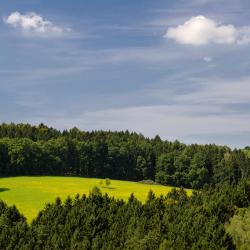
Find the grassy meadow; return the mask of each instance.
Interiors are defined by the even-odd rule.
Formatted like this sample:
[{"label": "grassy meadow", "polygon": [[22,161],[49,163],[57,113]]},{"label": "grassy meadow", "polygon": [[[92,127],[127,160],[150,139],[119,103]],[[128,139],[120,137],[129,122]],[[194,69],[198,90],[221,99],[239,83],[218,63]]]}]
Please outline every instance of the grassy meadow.
[{"label": "grassy meadow", "polygon": [[[0,199],[4,201],[9,205],[16,205],[20,212],[24,214],[29,222],[37,215],[39,211],[43,209],[46,203],[54,201],[57,196],[64,200],[69,196],[74,197],[77,193],[82,194],[89,194],[89,192],[94,186],[98,186],[101,189],[102,193],[107,193],[111,196],[127,200],[132,192],[140,200],[144,202],[150,189],[157,195],[166,194],[173,188],[160,185],[150,185],[127,181],[111,180],[111,184],[108,188],[103,184],[101,187],[100,183],[101,179],[70,177],[11,177],[9,178],[0,178]],[[191,193],[191,190],[187,190],[188,193]],[[103,183],[105,183],[104,179]]]}]

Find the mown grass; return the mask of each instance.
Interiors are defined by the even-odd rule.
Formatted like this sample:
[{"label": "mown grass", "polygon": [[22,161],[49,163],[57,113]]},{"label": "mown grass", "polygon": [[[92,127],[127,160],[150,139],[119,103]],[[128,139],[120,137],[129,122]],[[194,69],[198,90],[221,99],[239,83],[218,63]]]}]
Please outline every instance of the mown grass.
[{"label": "mown grass", "polygon": [[[111,185],[107,188],[104,183],[101,187],[100,183],[101,179],[70,177],[11,177],[9,178],[0,178],[0,200],[4,201],[9,205],[16,205],[20,212],[25,215],[29,222],[36,217],[39,211],[43,209],[46,203],[53,202],[57,196],[64,200],[69,196],[73,197],[77,194],[89,194],[89,192],[94,186],[98,186],[101,189],[102,193],[107,193],[111,196],[122,199],[127,200],[132,192],[140,201],[145,202],[150,189],[158,196],[162,194],[165,195],[173,188],[160,185],[150,185],[127,181],[111,180]],[[191,194],[192,190],[187,190],[188,194]]]}]

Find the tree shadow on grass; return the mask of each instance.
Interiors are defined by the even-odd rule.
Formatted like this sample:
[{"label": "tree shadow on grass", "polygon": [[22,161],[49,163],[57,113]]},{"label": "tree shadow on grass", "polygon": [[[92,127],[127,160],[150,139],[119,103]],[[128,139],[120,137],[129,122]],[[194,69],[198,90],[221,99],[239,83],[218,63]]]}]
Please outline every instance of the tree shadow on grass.
[{"label": "tree shadow on grass", "polygon": [[3,192],[11,190],[8,188],[1,188],[0,186],[0,193]]}]

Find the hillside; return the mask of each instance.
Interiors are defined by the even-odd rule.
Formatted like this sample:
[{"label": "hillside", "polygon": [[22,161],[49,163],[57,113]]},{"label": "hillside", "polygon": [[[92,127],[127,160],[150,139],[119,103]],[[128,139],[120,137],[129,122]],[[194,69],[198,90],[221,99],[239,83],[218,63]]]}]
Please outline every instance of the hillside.
[{"label": "hillside", "polygon": [[[87,196],[94,186],[98,186],[103,194],[107,193],[109,196],[121,199],[128,200],[132,192],[140,201],[145,202],[149,191],[152,190],[157,196],[161,195],[165,195],[173,188],[160,185],[149,185],[126,181],[111,180],[111,185],[107,187],[105,184],[104,180],[99,179],[87,178],[61,177],[15,177],[11,178],[0,178],[0,198],[9,205],[15,205],[22,214],[30,221],[36,217],[39,211],[43,209],[46,203],[54,202],[57,197],[59,197],[64,201],[68,196],[73,197],[77,194],[81,195],[86,194]],[[191,190],[187,190],[188,194],[191,194]],[[101,180],[104,184],[99,184]]]},{"label": "hillside", "polygon": [[[232,149],[226,146],[193,144],[189,146],[178,141],[170,142],[162,139],[158,136],[147,138],[140,134],[127,132],[96,131],[90,132],[82,131],[76,128],[60,131],[41,124],[37,126],[26,124],[1,124],[0,129],[0,201],[0,221],[0,249],[45,249],[80,249],[219,249],[238,249],[242,246],[247,247],[249,240],[249,229],[245,225],[249,218],[249,212],[250,200],[250,167],[249,148],[241,149]],[[146,185],[138,182],[149,179],[164,185]],[[107,187],[103,181],[106,177],[111,179],[111,185]],[[190,189],[175,189],[171,190],[171,186],[193,188],[192,194]]]}]

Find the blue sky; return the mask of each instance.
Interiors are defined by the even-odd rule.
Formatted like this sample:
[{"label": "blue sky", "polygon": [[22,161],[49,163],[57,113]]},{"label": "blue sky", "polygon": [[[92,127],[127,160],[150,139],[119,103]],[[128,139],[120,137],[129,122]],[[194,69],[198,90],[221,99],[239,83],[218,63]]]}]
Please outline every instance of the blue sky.
[{"label": "blue sky", "polygon": [[152,138],[158,133],[163,139],[173,140],[177,139],[187,143],[206,143],[227,144],[233,147],[243,147],[250,144],[250,2],[246,0],[226,0],[154,1],[140,0],[136,1],[98,0],[85,1],[21,0],[1,0],[0,5],[0,53],[0,122],[19,122],[37,124],[41,122],[60,129],[69,128],[76,126],[84,130],[126,130],[140,132]]}]

